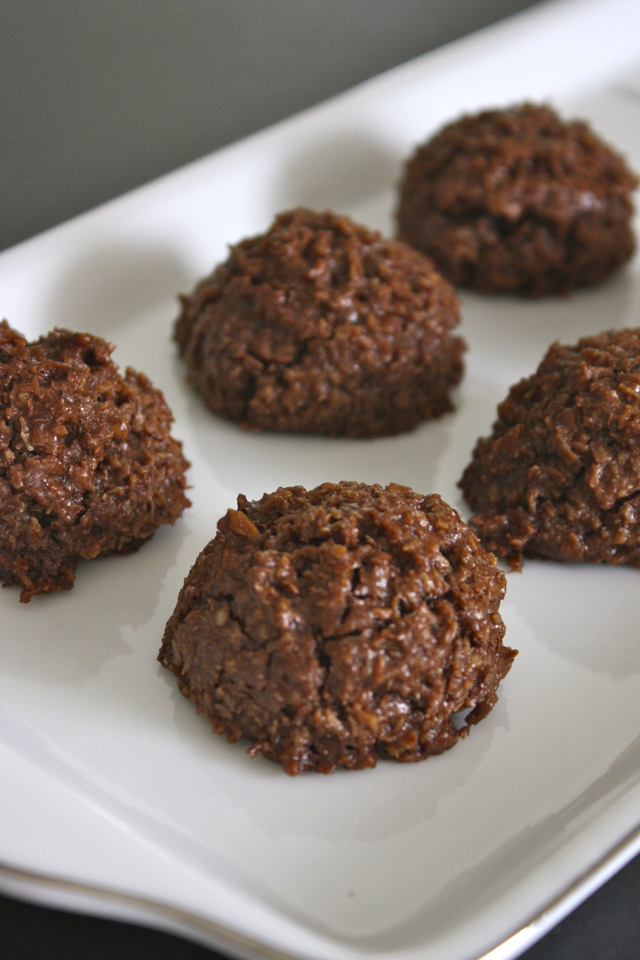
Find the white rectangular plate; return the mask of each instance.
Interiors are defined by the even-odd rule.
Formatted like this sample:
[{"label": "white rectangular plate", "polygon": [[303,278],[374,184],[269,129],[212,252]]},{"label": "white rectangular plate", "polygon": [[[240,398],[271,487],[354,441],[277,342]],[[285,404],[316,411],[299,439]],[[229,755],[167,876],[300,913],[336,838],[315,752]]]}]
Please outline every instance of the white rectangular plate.
[{"label": "white rectangular plate", "polygon": [[382,762],[374,770],[288,778],[279,767],[215,736],[155,660],[166,621],[190,566],[239,492],[254,498],[283,484],[351,480],[404,483],[423,493],[438,492],[468,516],[456,485],[477,437],[490,429],[496,405],[516,379],[533,371],[549,343],[639,322],[640,276],[638,259],[608,284],[564,298],[532,302],[463,295],[463,332],[470,350],[454,413],[402,437],[357,441],[247,433],[210,415],[186,386],[171,338],[177,297],[225,255],[227,244],[265,229],[276,212],[298,204],[332,208],[390,233],[395,190],[404,157],[441,124],[467,110],[531,99],[552,101],[565,115],[585,117],[640,170],[640,7],[635,0],[576,0],[542,6],[407,65],[0,255],[0,309],[14,327],[33,337],[59,325],[93,332],[117,343],[116,361],[145,371],[165,394],[190,461],[193,506],[173,529],[162,530],[135,555],[79,565],[74,591],[19,604],[16,588],[0,596],[0,822],[0,884],[5,890],[170,926],[240,954],[346,960],[362,955],[443,960],[514,956],[639,848],[640,813],[640,594],[637,570],[527,562],[522,574],[510,574],[504,610],[508,644],[521,650],[492,714],[450,753],[413,766]]}]

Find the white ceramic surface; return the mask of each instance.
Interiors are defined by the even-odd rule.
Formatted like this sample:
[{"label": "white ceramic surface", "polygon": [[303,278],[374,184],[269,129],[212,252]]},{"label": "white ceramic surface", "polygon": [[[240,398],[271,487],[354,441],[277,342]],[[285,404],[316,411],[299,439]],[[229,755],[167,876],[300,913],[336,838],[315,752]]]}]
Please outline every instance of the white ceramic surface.
[{"label": "white ceramic surface", "polygon": [[637,570],[527,563],[522,574],[510,574],[504,610],[508,644],[521,650],[492,714],[451,752],[416,765],[381,763],[374,770],[288,778],[279,767],[215,736],[155,660],[166,620],[190,566],[239,492],[255,498],[281,484],[347,479],[405,483],[424,493],[436,491],[469,516],[456,485],[477,436],[487,432],[508,385],[534,369],[549,342],[639,322],[640,288],[638,259],[607,285],[562,299],[528,302],[463,294],[464,335],[468,342],[467,373],[456,397],[457,412],[405,436],[368,442],[249,434],[210,415],[186,387],[170,336],[178,291],[184,291],[225,254],[226,244],[266,228],[275,212],[299,203],[336,209],[389,233],[400,164],[415,144],[465,109],[548,98],[566,114],[586,117],[640,169],[640,4],[631,0],[572,0],[544,5],[411,63],[0,255],[0,311],[17,328],[33,337],[57,325],[92,331],[117,343],[116,361],[144,370],[166,395],[190,461],[193,506],[173,529],[162,530],[136,555],[79,565],[74,591],[20,605],[15,588],[0,596],[0,862],[0,886],[9,892],[165,925],[246,956],[281,954],[337,960],[365,955],[443,960],[514,956],[640,847],[640,595]]}]

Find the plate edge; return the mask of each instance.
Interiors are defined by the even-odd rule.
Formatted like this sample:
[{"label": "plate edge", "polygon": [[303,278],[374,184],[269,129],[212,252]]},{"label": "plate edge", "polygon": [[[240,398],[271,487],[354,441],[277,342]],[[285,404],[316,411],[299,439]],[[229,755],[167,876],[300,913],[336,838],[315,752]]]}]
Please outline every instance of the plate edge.
[{"label": "plate edge", "polygon": [[[0,887],[7,895],[21,897],[16,888],[33,888],[83,899],[83,907],[78,912],[106,916],[100,908],[101,900],[112,919],[115,911],[120,922],[131,922],[164,929],[229,951],[236,956],[253,960],[297,960],[299,955],[280,950],[246,936],[190,910],[157,900],[120,890],[20,868],[0,860]],[[640,851],[640,823],[599,859],[531,916],[523,925],[487,951],[476,956],[474,960],[512,960],[537,941],[607,881]],[[54,910],[65,907],[51,905]]]}]

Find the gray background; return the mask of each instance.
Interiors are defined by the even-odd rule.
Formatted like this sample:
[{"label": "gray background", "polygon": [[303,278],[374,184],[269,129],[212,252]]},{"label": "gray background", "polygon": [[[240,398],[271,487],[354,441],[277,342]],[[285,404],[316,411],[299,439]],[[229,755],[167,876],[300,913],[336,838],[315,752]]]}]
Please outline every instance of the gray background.
[{"label": "gray background", "polygon": [[[64,0],[5,0],[0,9],[0,177],[1,189],[0,249],[13,244],[188,161],[324,99],[386,69],[533,4],[533,0]],[[216,955],[192,944],[153,931],[51,911],[0,897],[0,955],[7,960],[147,960],[205,960]],[[640,956],[640,863],[637,859],[524,956],[528,960],[637,960]]]},{"label": "gray background", "polygon": [[0,7],[0,169],[2,173],[2,214],[0,218],[0,250],[165,172],[328,97],[382,71],[532,4],[532,0],[56,0],[5,0]]}]

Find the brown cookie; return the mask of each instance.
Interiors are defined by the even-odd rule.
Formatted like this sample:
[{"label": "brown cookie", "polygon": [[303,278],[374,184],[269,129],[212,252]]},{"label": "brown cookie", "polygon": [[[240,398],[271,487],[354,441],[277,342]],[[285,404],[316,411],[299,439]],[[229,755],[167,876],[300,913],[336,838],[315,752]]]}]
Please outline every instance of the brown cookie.
[{"label": "brown cookie", "polygon": [[415,428],[424,419],[436,417],[451,409],[449,392],[462,376],[463,341],[449,332],[459,321],[457,298],[450,285],[437,274],[430,261],[396,240],[384,240],[379,234],[338,215],[299,209],[279,215],[267,234],[245,240],[231,249],[229,259],[198,285],[191,296],[183,298],[183,309],[176,326],[176,338],[195,387],[212,410],[251,428],[364,437],[393,434]]},{"label": "brown cookie", "polygon": [[574,346],[552,345],[535,373],[512,387],[505,401],[500,404],[491,437],[479,439],[472,458],[459,483],[476,516],[471,520],[486,548],[504,557],[516,568],[521,568],[523,555],[558,560],[640,564],[640,329],[614,331],[582,339]]},{"label": "brown cookie", "polygon": [[0,577],[6,585],[22,586],[21,600],[26,603],[35,594],[72,588],[78,560],[108,553],[126,553],[137,549],[161,524],[173,523],[189,503],[184,494],[187,464],[181,452],[181,444],[170,436],[171,414],[161,394],[144,375],[128,369],[123,377],[110,357],[113,346],[96,336],[57,329],[31,344],[3,321],[0,325]]},{"label": "brown cookie", "polygon": [[397,216],[399,237],[433,258],[439,270],[454,284],[487,292],[505,291],[530,296],[564,293],[570,289],[600,283],[629,259],[636,246],[630,223],[633,212],[631,193],[638,181],[620,156],[600,140],[584,122],[563,122],[550,107],[525,104],[505,110],[492,110],[464,117],[441,130],[436,136],[418,149],[405,167]]},{"label": "brown cookie", "polygon": [[[255,741],[249,753],[261,752],[293,775],[307,769],[330,773],[338,767],[373,767],[379,757],[413,762],[447,750],[494,706],[499,682],[507,674],[516,652],[502,645],[505,629],[498,610],[505,591],[505,576],[458,514],[436,495],[422,496],[394,483],[385,488],[350,482],[322,485],[308,492],[302,487],[282,488],[254,503],[240,495],[237,507],[220,520],[217,534],[200,555],[186,580],[166,629],[158,660],[176,675],[179,688],[229,741],[245,738]],[[465,726],[455,714],[468,709]]]}]

